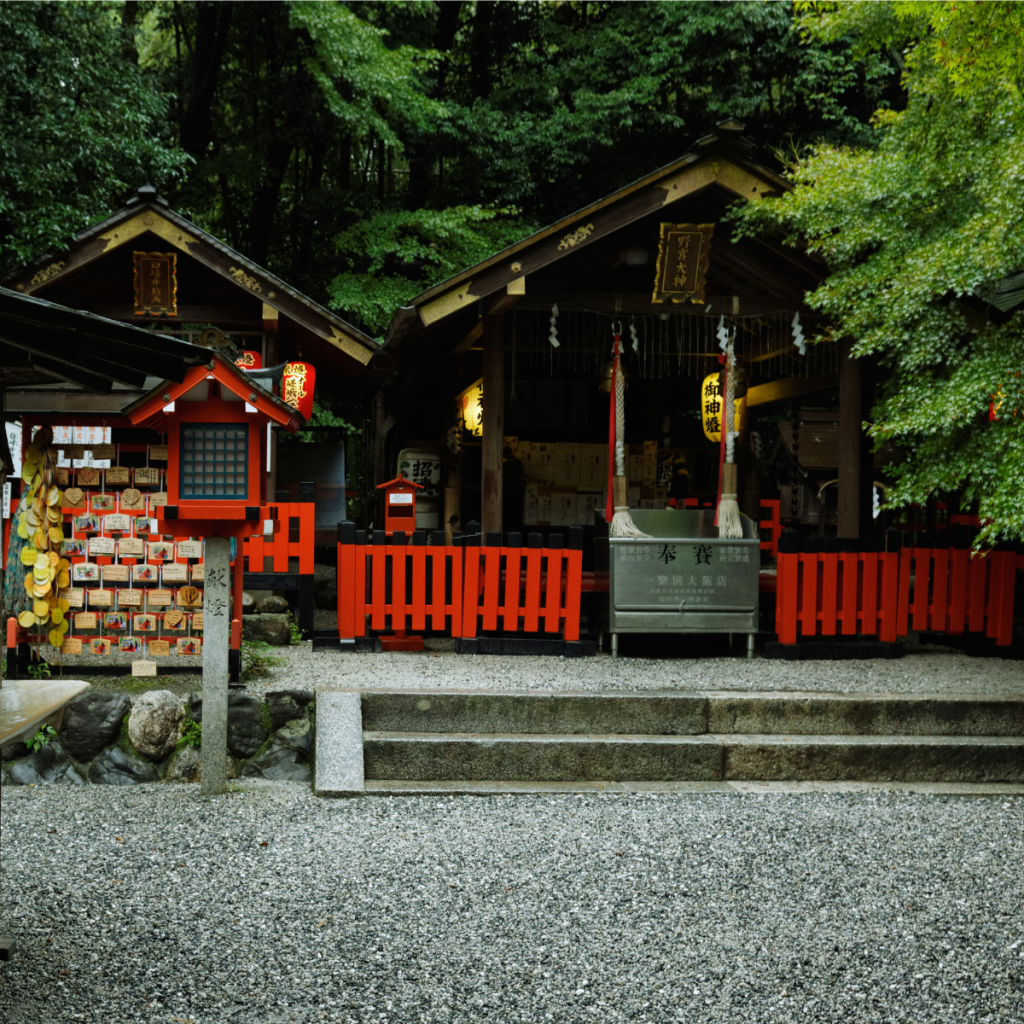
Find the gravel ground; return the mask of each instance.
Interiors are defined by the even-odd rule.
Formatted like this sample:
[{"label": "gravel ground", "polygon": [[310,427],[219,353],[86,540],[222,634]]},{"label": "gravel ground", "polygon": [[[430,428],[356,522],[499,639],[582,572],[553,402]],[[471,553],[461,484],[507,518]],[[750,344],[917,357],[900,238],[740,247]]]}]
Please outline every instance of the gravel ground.
[{"label": "gravel ground", "polygon": [[420,797],[317,801],[301,786],[274,785],[205,801],[194,786],[4,790],[0,932],[17,934],[21,951],[0,969],[0,1018],[4,1024],[162,1022],[213,1024],[312,1024],[316,1022],[723,1022],[1021,1022],[1024,1018],[1024,798],[970,799],[887,793],[873,795]]},{"label": "gravel ground", "polygon": [[423,653],[352,654],[312,650],[309,643],[286,650],[286,662],[271,669],[265,678],[251,681],[248,688],[256,694],[270,689],[332,685],[362,688],[456,688],[516,690],[758,690],[884,693],[920,693],[1024,694],[1024,661],[970,658],[949,649],[923,647],[898,660],[792,662],[758,659],[751,661],[739,658],[612,658],[606,655],[577,659],[570,658],[455,655],[451,640]]}]

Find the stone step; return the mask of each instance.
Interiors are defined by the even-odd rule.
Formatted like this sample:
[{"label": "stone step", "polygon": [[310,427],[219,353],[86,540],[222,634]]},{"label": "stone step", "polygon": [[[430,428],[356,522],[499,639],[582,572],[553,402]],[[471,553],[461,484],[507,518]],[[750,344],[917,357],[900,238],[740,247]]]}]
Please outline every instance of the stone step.
[{"label": "stone step", "polygon": [[363,773],[365,780],[479,781],[814,781],[1024,783],[1024,737],[731,734],[674,735],[582,735],[429,733],[363,731]]},{"label": "stone step", "polygon": [[1024,736],[1024,697],[993,697],[981,695],[888,695],[787,692],[653,692],[624,694],[451,691],[375,691],[361,693],[363,729],[376,732],[544,734],[551,735],[605,734],[662,735],[741,734],[927,736]]}]

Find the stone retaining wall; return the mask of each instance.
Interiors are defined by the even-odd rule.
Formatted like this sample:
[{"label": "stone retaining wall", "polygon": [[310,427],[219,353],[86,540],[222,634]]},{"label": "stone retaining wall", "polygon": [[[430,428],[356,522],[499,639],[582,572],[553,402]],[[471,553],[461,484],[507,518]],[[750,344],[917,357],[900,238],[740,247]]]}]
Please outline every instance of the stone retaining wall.
[{"label": "stone retaining wall", "polygon": [[[196,741],[201,741],[202,693],[192,693],[185,701],[168,691],[150,691],[133,699],[121,694],[88,691],[68,703],[57,736],[42,748],[32,753],[24,743],[11,744],[0,750],[0,785],[72,784],[128,785],[166,781],[199,782],[201,773],[200,754]],[[228,778],[310,781],[313,762],[315,699],[312,690],[282,690],[268,694],[265,699],[242,693],[229,694],[228,741]]]}]

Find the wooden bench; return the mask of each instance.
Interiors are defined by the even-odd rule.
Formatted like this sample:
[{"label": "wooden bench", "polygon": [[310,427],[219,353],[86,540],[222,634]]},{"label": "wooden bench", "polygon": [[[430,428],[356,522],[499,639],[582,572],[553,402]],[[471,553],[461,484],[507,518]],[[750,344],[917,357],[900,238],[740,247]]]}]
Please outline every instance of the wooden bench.
[{"label": "wooden bench", "polygon": [[[0,747],[29,738],[35,734],[41,726],[49,722],[55,724],[64,707],[71,699],[89,688],[89,683],[82,680],[5,680],[0,687]],[[14,948],[14,939],[0,936],[0,960],[9,960]]]}]

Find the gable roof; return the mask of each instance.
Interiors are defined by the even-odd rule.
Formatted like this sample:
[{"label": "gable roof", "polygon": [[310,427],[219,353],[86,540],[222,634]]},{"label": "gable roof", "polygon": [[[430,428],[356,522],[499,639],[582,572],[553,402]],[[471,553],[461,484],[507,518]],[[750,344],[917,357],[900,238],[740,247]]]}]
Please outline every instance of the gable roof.
[{"label": "gable roof", "polygon": [[202,365],[191,368],[180,382],[166,381],[124,409],[124,414],[136,425],[161,431],[166,418],[165,407],[211,377],[250,405],[269,420],[294,433],[304,425],[305,420],[301,413],[268,390],[253,377],[218,352],[207,351],[209,361]]},{"label": "gable roof", "polygon": [[381,348],[373,339],[171,209],[152,186],[142,186],[124,207],[105,220],[80,232],[59,260],[53,252],[44,254],[27,267],[10,273],[2,283],[26,296],[49,288],[112,251],[149,232],[191,257],[237,287],[247,290],[253,298],[263,303],[264,319],[276,319],[278,312],[291,319],[331,347],[360,366],[365,366]]},{"label": "gable roof", "polygon": [[[629,225],[676,202],[711,189],[728,199],[758,200],[791,189],[791,185],[780,176],[748,158],[749,144],[741,135],[743,124],[732,119],[718,124],[716,132],[698,141],[694,151],[510,246],[415,297],[408,306],[398,309],[386,333],[384,347],[396,350],[423,331],[486,299],[492,307],[501,296],[526,295],[528,277],[556,262],[575,255]],[[803,273],[814,273],[818,261],[793,252],[786,257],[803,263]]]}]

